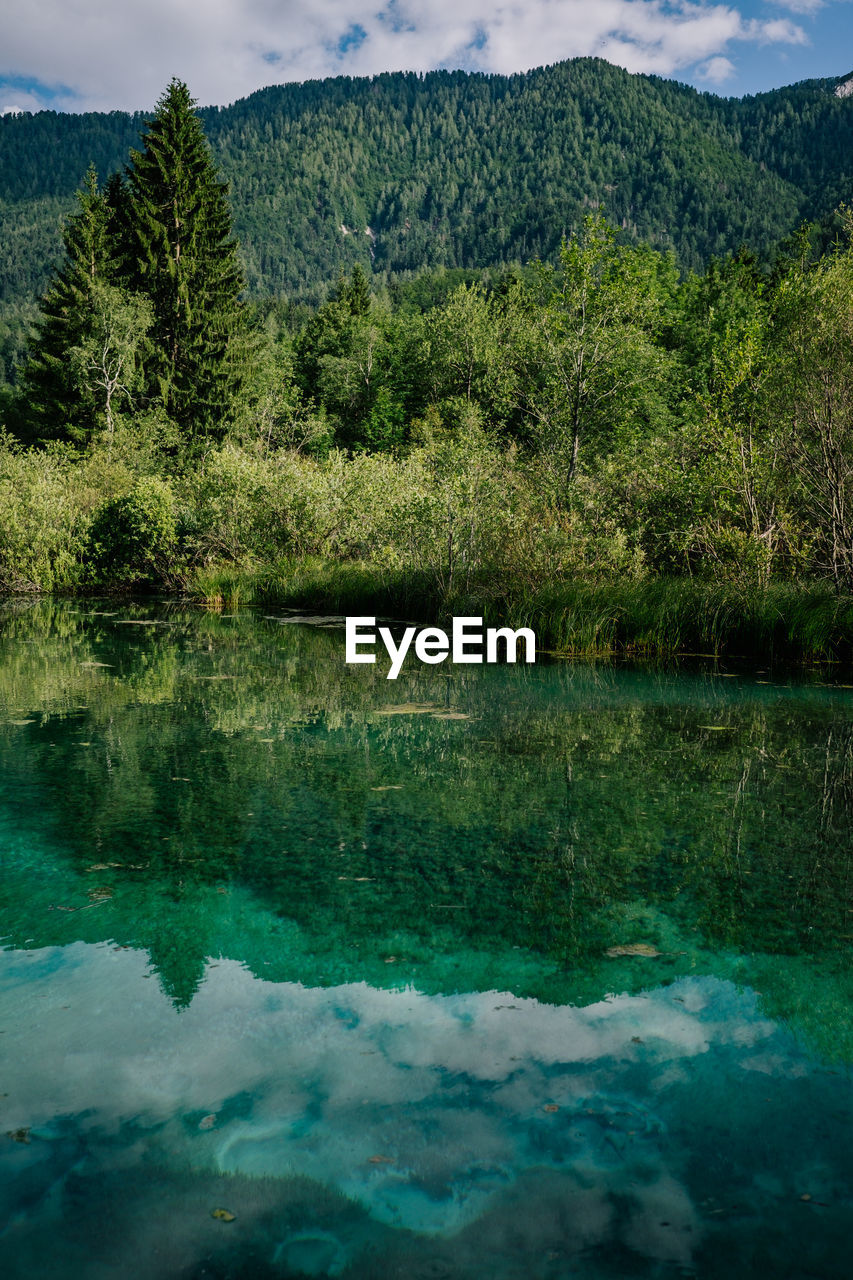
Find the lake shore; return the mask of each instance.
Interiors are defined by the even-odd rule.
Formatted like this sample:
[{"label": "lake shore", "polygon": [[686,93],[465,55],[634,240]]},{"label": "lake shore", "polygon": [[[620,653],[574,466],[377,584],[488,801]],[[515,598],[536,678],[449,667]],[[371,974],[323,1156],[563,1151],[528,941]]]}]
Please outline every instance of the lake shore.
[{"label": "lake shore", "polygon": [[344,614],[369,613],[393,618],[440,622],[454,614],[481,616],[486,626],[532,627],[541,650],[566,655],[630,655],[668,658],[680,654],[848,663],[853,659],[853,596],[839,595],[824,586],[774,582],[765,587],[673,577],[615,581],[555,581],[528,588],[488,581],[475,583],[463,592],[443,592],[426,573],[404,570],[389,571],[364,562],[350,563],[312,558],[247,569],[232,565],[198,570],[189,575],[182,586],[188,598],[212,608],[232,608],[239,605],[262,604]]}]

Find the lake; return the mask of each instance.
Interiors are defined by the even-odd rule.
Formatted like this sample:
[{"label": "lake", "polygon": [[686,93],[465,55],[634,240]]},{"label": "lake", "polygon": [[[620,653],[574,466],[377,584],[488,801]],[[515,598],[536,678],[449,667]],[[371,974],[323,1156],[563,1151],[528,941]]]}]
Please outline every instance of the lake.
[{"label": "lake", "polygon": [[699,663],[667,669],[561,662],[473,668],[408,664],[392,683],[381,665],[346,667],[341,621],[259,610],[213,615],[175,603],[12,601],[0,606],[0,1244],[4,1280],[319,1277],[433,1280],[715,1277],[847,1277],[853,1221],[851,972],[853,784],[853,690],[825,675]]}]

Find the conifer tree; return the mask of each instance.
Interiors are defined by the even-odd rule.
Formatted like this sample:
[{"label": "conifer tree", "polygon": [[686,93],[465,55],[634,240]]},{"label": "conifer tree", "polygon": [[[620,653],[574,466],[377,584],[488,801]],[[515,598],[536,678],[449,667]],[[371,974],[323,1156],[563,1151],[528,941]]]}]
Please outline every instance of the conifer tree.
[{"label": "conifer tree", "polygon": [[220,181],[189,91],[184,83],[173,79],[160,100],[140,151],[131,151],[131,163],[126,172],[125,208],[121,211],[122,257],[128,287],[148,297],[154,313],[146,368],[149,399],[160,402],[168,415],[176,422],[186,443],[224,431],[241,379],[247,324],[240,296],[244,283],[232,231],[226,184]]},{"label": "conifer tree", "polygon": [[32,354],[22,376],[24,434],[35,440],[65,438],[79,444],[85,443],[96,425],[98,403],[91,387],[80,379],[68,353],[89,340],[94,315],[93,294],[110,283],[115,273],[110,229],[111,209],[99,187],[95,168],[90,165],[83,190],[78,193],[79,210],[66,222],[62,236],[66,256],[41,302],[42,315],[32,347]]}]

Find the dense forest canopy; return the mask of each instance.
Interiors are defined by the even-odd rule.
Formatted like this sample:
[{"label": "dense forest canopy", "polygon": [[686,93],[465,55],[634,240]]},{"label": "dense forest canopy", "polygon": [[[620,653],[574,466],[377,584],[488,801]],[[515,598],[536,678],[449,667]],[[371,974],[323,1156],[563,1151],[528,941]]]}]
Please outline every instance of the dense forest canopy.
[{"label": "dense forest canopy", "polygon": [[[0,584],[49,588],[192,580],[222,564],[248,569],[286,564],[287,595],[296,563],[364,564],[375,582],[413,574],[426,610],[487,607],[498,589],[525,599],[558,582],[638,582],[671,577],[769,590],[775,584],[830,583],[838,599],[853,588],[853,217],[841,204],[795,229],[803,211],[843,192],[851,102],[823,82],[733,103],[584,59],[525,76],[388,76],[267,90],[224,112],[198,113],[186,87],[174,80],[117,172],[89,175],[62,230],[64,250],[42,299],[24,362],[0,407],[13,436],[0,443],[0,484],[6,504]],[[258,266],[260,235],[270,244],[286,227],[289,256],[272,251],[266,275]],[[204,124],[232,163],[234,220],[228,191]],[[792,162],[788,138],[796,141],[798,187],[771,170]],[[253,215],[240,255],[234,232]]]},{"label": "dense forest canopy", "polygon": [[[835,96],[836,81],[811,81],[741,100],[720,98],[665,79],[628,73],[598,59],[578,59],[512,76],[443,71],[328,80],[268,87],[226,108],[205,108],[200,114],[215,159],[232,188],[235,224],[251,293],[322,299],[339,270],[360,262],[378,272],[410,272],[436,266],[472,268],[554,256],[562,235],[578,228],[591,205],[599,205],[626,236],[673,248],[682,268],[701,269],[711,257],[745,244],[764,255],[802,219],[821,218],[849,196],[853,171],[853,98]],[[143,128],[144,117],[120,112],[75,115],[43,112],[0,118],[0,210],[5,231],[0,250],[0,301],[18,302],[41,293],[57,251],[59,219],[73,209],[74,193],[91,163],[103,177],[121,167]]]}]

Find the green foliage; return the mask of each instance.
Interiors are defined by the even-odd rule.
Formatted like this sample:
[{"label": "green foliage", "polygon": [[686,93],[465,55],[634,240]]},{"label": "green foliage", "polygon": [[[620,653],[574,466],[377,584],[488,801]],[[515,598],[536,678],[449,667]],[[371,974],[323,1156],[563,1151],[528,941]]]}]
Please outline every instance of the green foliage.
[{"label": "green foliage", "polygon": [[345,446],[391,447],[402,442],[402,407],[395,402],[387,380],[390,316],[387,308],[370,294],[368,279],[357,264],[349,277],[341,276],[333,296],[309,321],[295,344],[295,373],[304,396],[323,405],[338,443]]},{"label": "green foliage", "polygon": [[141,385],[143,344],[152,323],[152,308],[148,299],[139,294],[129,294],[118,288],[99,281],[93,284],[88,301],[88,324],[78,343],[69,349],[66,356],[72,381],[89,403],[96,406],[96,421],[101,422],[110,442],[115,434],[116,416],[123,406],[134,407],[134,395]]},{"label": "green foliage", "polygon": [[246,342],[245,319],[239,297],[244,284],[231,228],[226,185],[219,180],[187,87],[174,79],[164,94],[144,136],[142,151],[131,151],[120,248],[126,284],[149,298],[153,314],[146,374],[149,400],[159,402],[189,443],[200,437],[223,434],[242,378],[241,342]]},{"label": "green foliage", "polygon": [[1,593],[66,591],[80,588],[85,583],[91,518],[95,507],[127,489],[133,479],[124,460],[115,451],[111,454],[96,449],[82,458],[67,446],[52,444],[44,449],[23,450],[18,443],[0,431],[0,589]]},{"label": "green foliage", "polygon": [[813,266],[796,263],[781,280],[775,299],[775,360],[770,374],[786,426],[782,445],[786,464],[798,481],[793,499],[806,525],[814,534],[813,559],[839,590],[853,591],[853,214],[846,214],[845,242]]},{"label": "green foliage", "polygon": [[[561,244],[557,263],[470,281],[431,271],[422,290],[388,290],[356,264],[312,315],[279,303],[262,309],[251,362],[241,338],[230,349],[241,391],[223,365],[221,423],[209,422],[203,372],[186,388],[185,416],[165,374],[155,396],[150,386],[165,347],[157,336],[159,293],[130,292],[131,269],[154,286],[158,262],[180,308],[194,253],[202,272],[209,256],[205,240],[151,238],[148,259],[140,251],[157,209],[135,202],[134,174],[99,193],[93,175],[67,236],[68,258],[45,308],[55,312],[27,376],[50,370],[65,380],[53,398],[54,429],[61,434],[63,413],[86,444],[79,475],[106,466],[105,483],[86,493],[65,560],[49,549],[26,568],[23,508],[11,504],[9,578],[48,587],[80,580],[79,560],[89,557],[94,581],[127,585],[181,572],[239,584],[243,572],[291,581],[300,564],[336,562],[375,583],[414,583],[432,611],[553,599],[557,643],[577,610],[561,604],[563,590],[637,589],[641,601],[655,596],[654,579],[684,576],[684,586],[648,615],[652,648],[665,646],[655,628],[669,626],[671,643],[709,647],[736,642],[753,593],[766,601],[780,583],[831,583],[841,598],[853,587],[853,421],[852,252],[849,217],[838,211],[839,239],[830,254],[817,258],[808,228],[769,272],[746,250],[680,282],[672,254],[623,242],[598,211]],[[598,610],[598,596],[567,628],[595,645],[647,643],[643,609]],[[163,103],[163,134],[198,141],[199,203],[214,180],[185,88],[173,83]],[[43,464],[23,454],[16,461],[23,493]],[[745,642],[779,645],[778,627],[761,623]],[[229,261],[233,245],[211,248],[212,278]],[[43,512],[33,503],[33,546],[41,545]],[[178,163],[175,200],[193,184]],[[97,502],[103,504],[88,542],[85,527]],[[846,624],[826,645],[843,645]],[[153,150],[139,172],[160,164]],[[75,463],[63,454],[63,483]],[[239,307],[232,338],[244,331]]]},{"label": "green foliage", "polygon": [[527,329],[520,344],[521,400],[540,454],[547,460],[553,492],[565,501],[589,448],[600,454],[629,446],[637,428],[655,428],[662,408],[658,389],[667,387],[667,355],[656,341],[667,296],[675,284],[656,255],[617,246],[613,231],[600,215],[586,218],[582,233],[561,244],[559,269],[541,266],[538,285],[527,308]]},{"label": "green foliage", "polygon": [[127,409],[162,414],[177,426],[184,453],[193,452],[206,437],[221,437],[234,414],[248,352],[248,327],[240,294],[243,286],[224,185],[219,182],[187,87],[174,80],[161,100],[140,151],[132,151],[126,182],[114,174],[102,193],[91,167],[75,214],[64,231],[65,258],[41,304],[42,314],[20,386],[24,437],[40,441],[58,438],[86,444],[100,428],[113,439],[117,414]]},{"label": "green foliage", "polygon": [[444,418],[455,400],[478,406],[485,420],[495,432],[506,426],[519,402],[517,349],[519,333],[518,295],[514,291],[508,298],[488,291],[480,284],[460,284],[444,302],[427,313],[423,318],[413,317],[402,327],[402,357],[408,364],[412,390],[409,399],[416,411],[427,411],[430,405],[445,406]]},{"label": "green foliage", "polygon": [[393,398],[392,392],[386,386],[380,386],[376,392],[367,417],[360,429],[361,442],[368,451],[392,452],[397,450],[403,445],[406,435],[406,416],[404,406]]},{"label": "green foliage", "polygon": [[5,440],[0,441],[0,589],[5,593],[38,590],[58,590],[75,586],[81,579],[87,523],[69,460],[61,454],[47,451],[32,459]]},{"label": "green foliage", "polygon": [[[681,268],[695,270],[746,242],[763,257],[804,218],[825,218],[849,192],[849,158],[853,144],[853,103],[833,95],[834,81],[813,81],[741,100],[722,98],[654,77],[633,75],[598,59],[582,58],[508,77],[444,71],[333,79],[268,87],[226,108],[208,108],[200,114],[215,157],[234,192],[234,217],[251,294],[324,300],[331,282],[355,265],[405,281],[427,267],[465,273],[484,266],[556,259],[562,234],[577,231],[590,207],[603,206],[624,239],[675,249]],[[56,226],[89,162],[106,174],[121,166],[144,121],[124,113],[73,115],[42,112],[0,119],[0,204],[5,234],[0,249],[0,298],[11,301],[42,293],[56,241]]]},{"label": "green foliage", "polygon": [[130,491],[103,504],[95,513],[89,533],[88,558],[96,581],[110,585],[150,584],[161,579],[172,565],[177,546],[177,524],[174,495],[169,485],[158,476],[139,478]]},{"label": "green foliage", "polygon": [[[95,172],[90,167],[84,190],[78,193],[78,212],[68,220],[63,232],[65,257],[41,303],[41,316],[29,360],[23,372],[22,389],[27,436],[36,440],[67,439],[79,444],[91,439],[102,401],[95,377],[86,365],[92,361],[110,323],[105,317],[109,283],[115,272],[114,248],[110,232],[112,212],[99,188]],[[89,352],[83,364],[70,357],[73,351]]]}]

